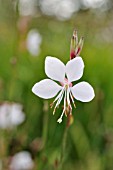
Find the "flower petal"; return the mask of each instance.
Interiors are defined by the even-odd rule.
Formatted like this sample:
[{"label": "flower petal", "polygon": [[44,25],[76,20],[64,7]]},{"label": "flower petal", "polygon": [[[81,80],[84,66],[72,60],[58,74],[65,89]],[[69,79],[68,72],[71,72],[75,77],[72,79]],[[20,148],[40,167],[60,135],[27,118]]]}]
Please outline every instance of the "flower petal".
[{"label": "flower petal", "polygon": [[66,67],[66,71],[67,77],[69,82],[72,82],[77,80],[81,78],[83,74],[84,67],[84,63],[81,57],[77,57],[73,59],[68,62],[67,61]]},{"label": "flower petal", "polygon": [[32,92],[36,95],[42,98],[47,99],[54,97],[62,88],[62,87],[53,81],[49,79],[45,79],[35,84],[32,89]]},{"label": "flower petal", "polygon": [[89,83],[85,82],[80,82],[82,83],[79,83],[71,88],[72,93],[75,99],[76,99],[83,102],[88,102],[92,100],[95,96],[94,89],[93,88]]},{"label": "flower petal", "polygon": [[45,72],[48,77],[54,80],[56,80],[62,82],[64,81],[65,73],[65,65],[58,59],[57,58],[48,56],[47,58],[46,56],[45,65]]}]

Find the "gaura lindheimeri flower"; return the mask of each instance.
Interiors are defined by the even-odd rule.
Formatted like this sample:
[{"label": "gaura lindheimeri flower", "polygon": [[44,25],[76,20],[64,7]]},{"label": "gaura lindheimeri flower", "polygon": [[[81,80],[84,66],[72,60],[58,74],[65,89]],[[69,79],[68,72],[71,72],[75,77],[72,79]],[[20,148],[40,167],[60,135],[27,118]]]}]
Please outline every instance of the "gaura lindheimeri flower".
[{"label": "gaura lindheimeri flower", "polygon": [[23,106],[21,104],[13,102],[12,103],[10,102],[6,101],[1,104],[0,105],[0,128],[5,129],[12,129],[12,128],[17,126],[18,125],[19,125],[24,122],[25,118],[25,113],[23,111]]},{"label": "gaura lindheimeri flower", "polygon": [[32,158],[30,153],[27,151],[21,151],[17,153],[13,156],[9,165],[9,169],[12,170],[32,170],[34,166],[34,162]]},{"label": "gaura lindheimeri flower", "polygon": [[[88,83],[84,81],[73,86],[72,83],[73,82],[80,79],[82,77],[84,68],[84,63],[81,57],[77,57],[67,62],[67,64],[65,65],[58,59],[57,58],[48,56],[45,60],[45,72],[48,77],[52,79],[45,79],[35,84],[32,89],[32,92],[38,96],[45,99],[49,99],[55,97],[56,95],[56,97],[53,102],[52,105],[56,102],[53,113],[54,114],[56,109],[59,105],[64,97],[64,106],[63,111],[60,117],[60,118],[56,121],[60,123],[62,122],[62,118],[65,112],[66,116],[68,114],[66,114],[68,107],[71,111],[70,112],[71,115],[72,108],[71,103],[73,103],[75,107],[74,100],[74,98],[78,100],[83,102],[87,102],[91,101],[94,97],[95,96],[94,91],[91,85]],[[53,81],[54,80],[60,82],[61,85],[60,85]]]}]

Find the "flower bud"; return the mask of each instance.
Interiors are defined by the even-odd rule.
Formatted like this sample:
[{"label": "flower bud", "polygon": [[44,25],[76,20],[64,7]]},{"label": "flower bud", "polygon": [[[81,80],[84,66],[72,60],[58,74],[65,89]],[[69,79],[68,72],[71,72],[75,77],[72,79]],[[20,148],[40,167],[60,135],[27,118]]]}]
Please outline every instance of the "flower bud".
[{"label": "flower bud", "polygon": [[79,42],[75,50],[75,56],[79,56],[82,50],[83,45],[84,41],[84,37],[81,37]]},{"label": "flower bud", "polygon": [[73,35],[71,39],[70,52],[70,59],[72,59],[79,55],[81,51],[83,46],[84,39],[85,38],[81,37],[79,43],[78,40],[77,30],[74,30]]},{"label": "flower bud", "polygon": [[76,46],[78,43],[78,39],[77,30],[74,30],[73,35],[71,39],[70,52],[70,59],[76,58],[75,57],[75,50]]}]

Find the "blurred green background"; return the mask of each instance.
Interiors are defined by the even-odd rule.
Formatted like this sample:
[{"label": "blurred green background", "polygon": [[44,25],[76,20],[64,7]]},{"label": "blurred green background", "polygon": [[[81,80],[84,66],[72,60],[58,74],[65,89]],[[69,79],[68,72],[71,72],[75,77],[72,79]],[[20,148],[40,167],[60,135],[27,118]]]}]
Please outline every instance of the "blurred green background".
[{"label": "blurred green background", "polygon": [[[65,63],[69,60],[70,50],[70,42],[73,31],[76,27],[78,31],[79,37],[84,35],[85,41],[81,55],[85,63],[85,70],[82,79],[91,83],[95,90],[95,99],[89,103],[83,103],[76,101],[77,108],[73,110],[73,114],[74,120],[73,124],[69,127],[68,131],[64,156],[63,170],[113,170],[113,2],[109,0],[104,1],[100,0],[83,0],[79,1],[75,0],[67,1],[50,0],[30,1],[20,0],[0,0],[0,99],[1,105],[5,102],[13,102],[22,104],[26,119],[22,124],[13,128],[0,129],[0,150],[1,170],[8,169],[9,161],[12,156],[18,152],[25,150],[29,151],[35,164],[33,169],[38,170],[55,170],[59,168],[59,163],[62,147],[63,136],[66,123],[66,116],[61,124],[56,123],[62,110],[62,106],[57,110],[55,115],[53,117],[52,110],[49,106],[52,100],[44,100],[34,95],[31,91],[32,86],[37,82],[47,77],[44,71],[44,63],[45,57],[49,55],[57,57]],[[41,37],[40,52],[35,56],[31,55],[26,47],[26,41],[28,32],[33,29],[37,30]]]}]

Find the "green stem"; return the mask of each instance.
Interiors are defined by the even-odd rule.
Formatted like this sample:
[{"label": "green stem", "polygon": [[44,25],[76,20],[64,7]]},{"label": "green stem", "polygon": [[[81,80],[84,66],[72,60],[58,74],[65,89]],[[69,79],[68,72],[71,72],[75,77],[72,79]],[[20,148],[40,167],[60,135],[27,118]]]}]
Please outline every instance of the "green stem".
[{"label": "green stem", "polygon": [[48,127],[48,103],[46,100],[44,103],[44,107],[43,112],[44,110],[43,123],[43,130],[42,134],[43,142],[43,147],[45,147],[47,139]]},{"label": "green stem", "polygon": [[68,131],[70,124],[70,116],[68,115],[67,119],[67,123],[64,130],[63,138],[62,143],[61,154],[60,161],[59,170],[63,170],[65,168],[63,168],[65,153],[66,153],[65,149],[66,151],[66,145],[67,141]]},{"label": "green stem", "polygon": [[63,165],[64,159],[66,146],[67,138],[68,127],[66,125],[66,127],[64,131],[62,144],[61,153],[61,158],[60,163],[62,167]]}]

